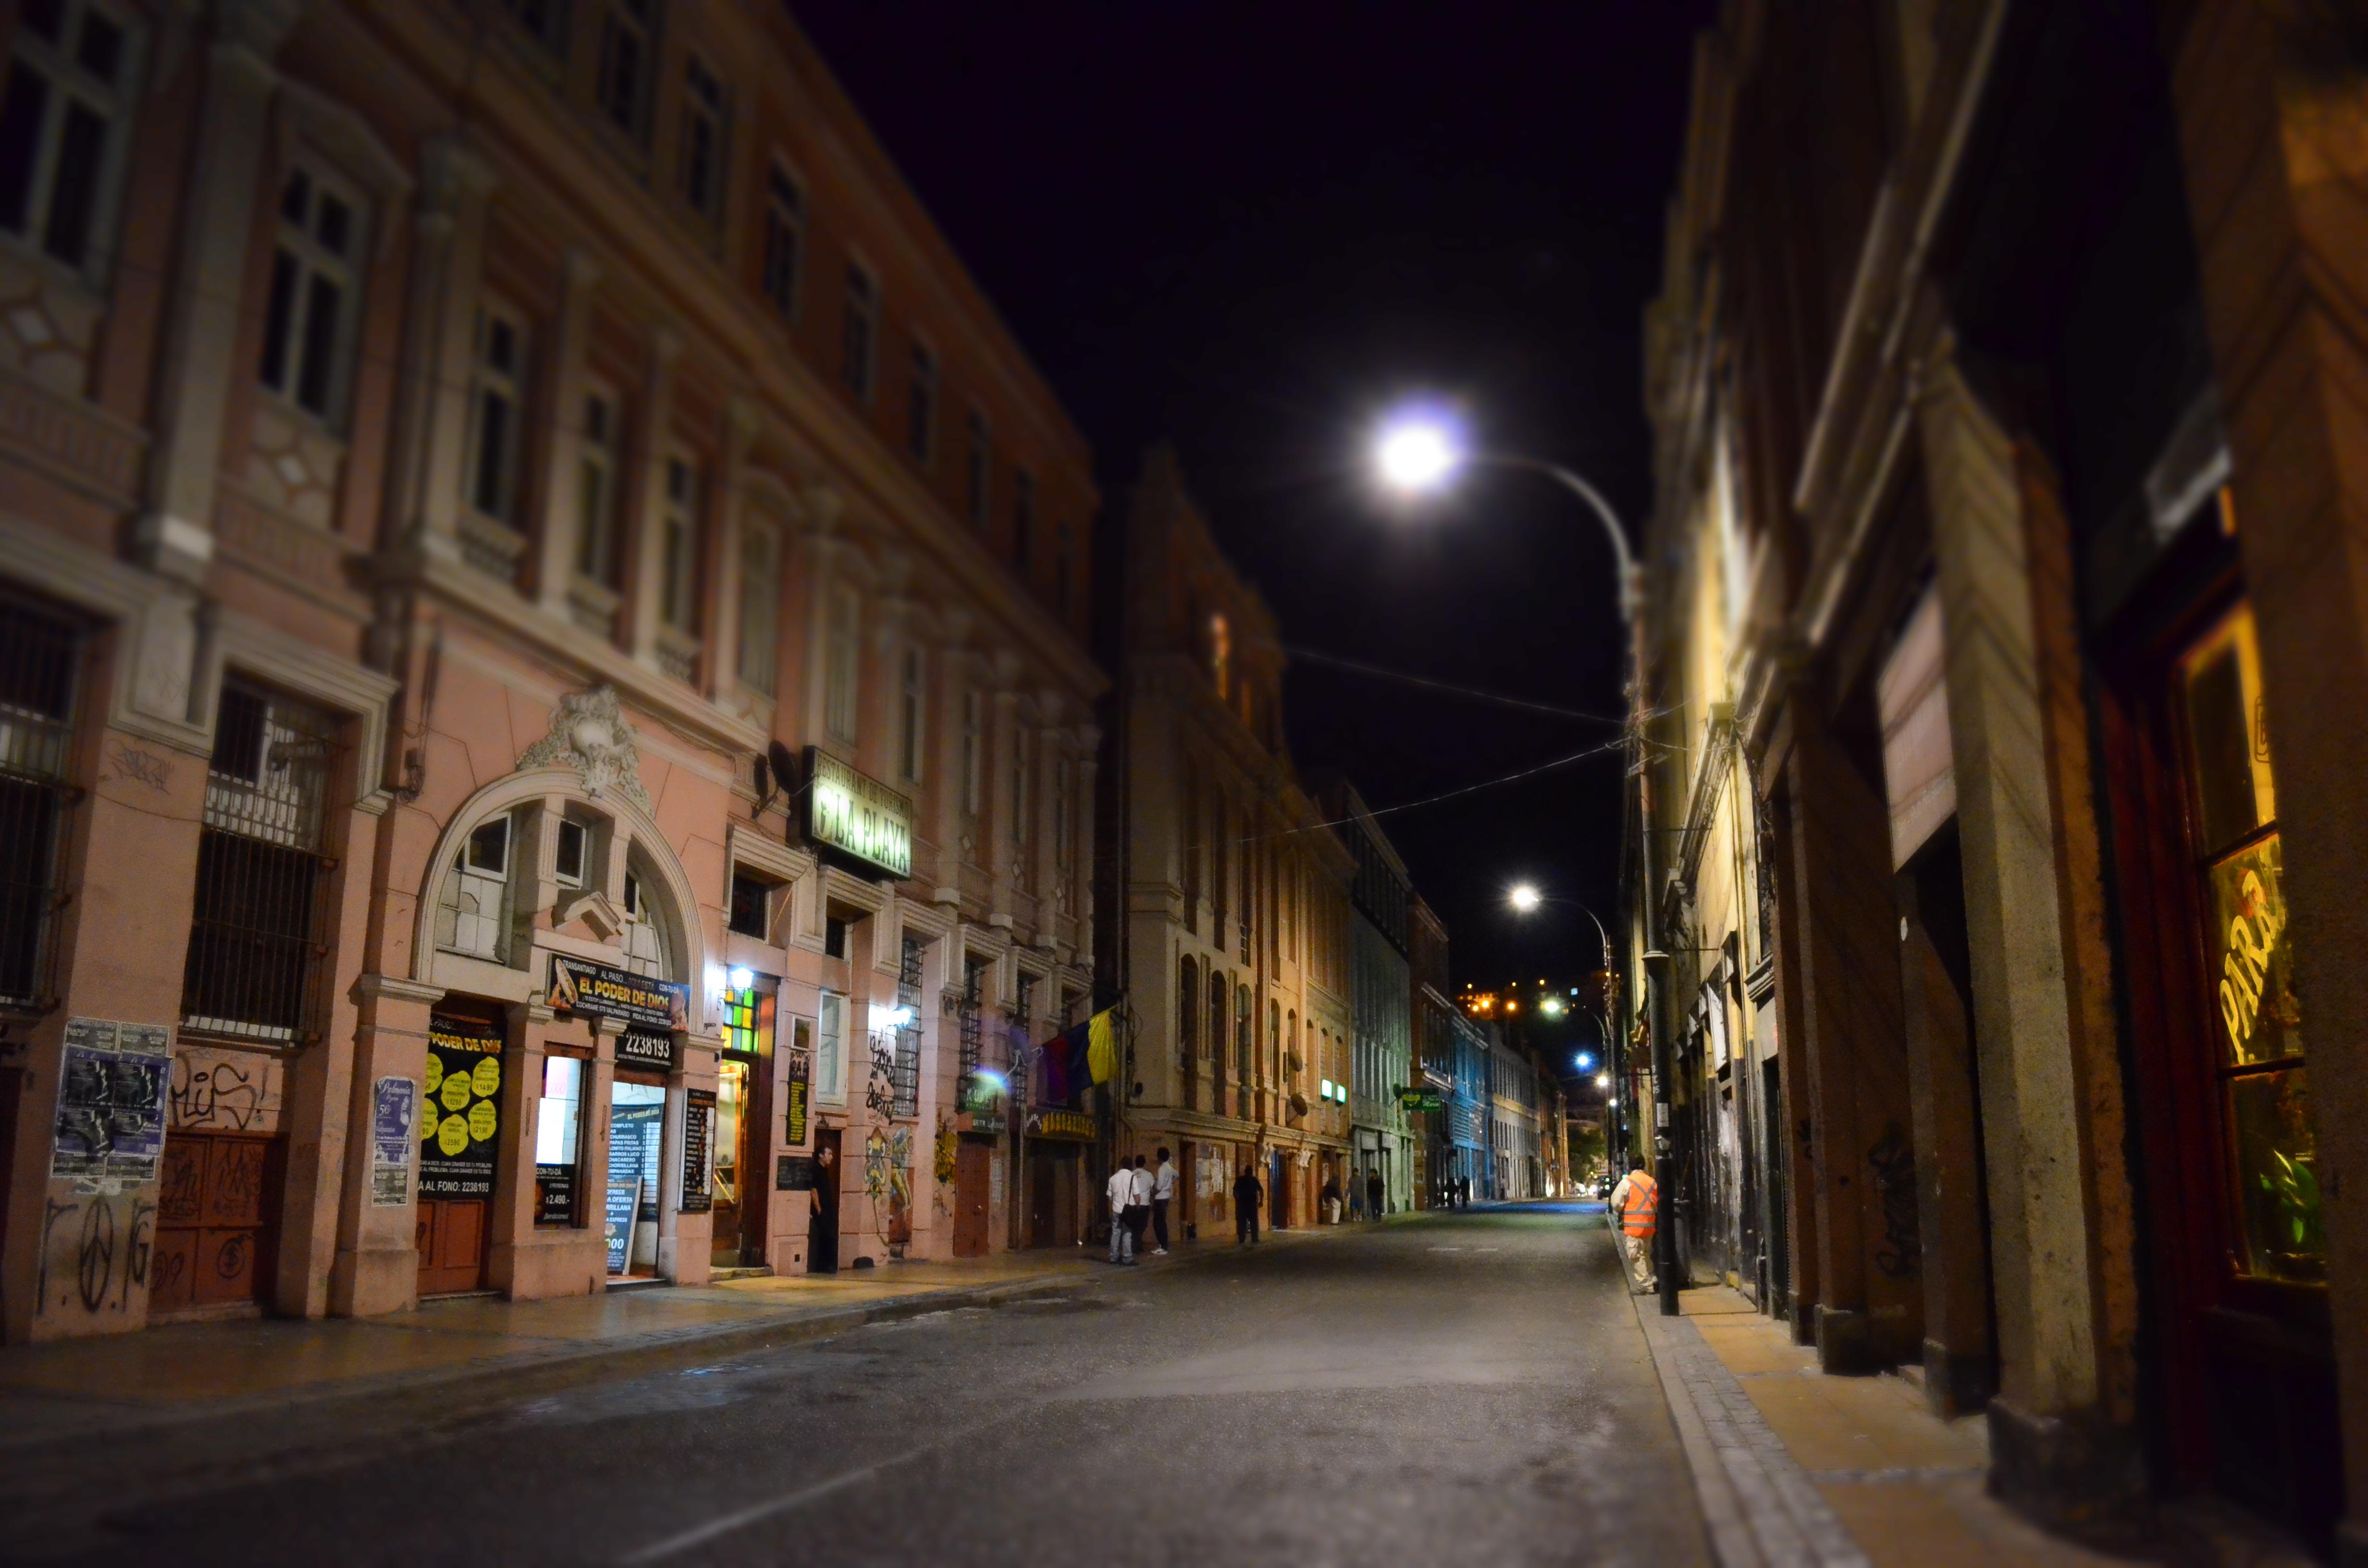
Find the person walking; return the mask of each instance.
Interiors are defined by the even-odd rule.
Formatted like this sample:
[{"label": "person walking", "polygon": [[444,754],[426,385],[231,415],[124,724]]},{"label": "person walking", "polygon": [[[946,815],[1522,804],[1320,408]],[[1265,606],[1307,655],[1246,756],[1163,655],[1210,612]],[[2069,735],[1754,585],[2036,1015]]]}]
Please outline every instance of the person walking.
[{"label": "person walking", "polygon": [[1366,1210],[1370,1218],[1377,1220],[1383,1217],[1384,1203],[1384,1187],[1382,1176],[1377,1171],[1368,1175],[1365,1185]]},{"label": "person walking", "polygon": [[1245,1165],[1233,1188],[1238,1245],[1246,1244],[1256,1244],[1258,1240],[1258,1220],[1263,1190],[1252,1165]]},{"label": "person walking", "polygon": [[1107,1194],[1110,1218],[1109,1261],[1114,1265],[1132,1265],[1134,1261],[1132,1232],[1127,1222],[1126,1211],[1132,1196],[1133,1173],[1131,1162],[1123,1159],[1118,1161],[1108,1182]]},{"label": "person walking", "polygon": [[1336,1225],[1340,1222],[1341,1204],[1341,1191],[1337,1175],[1328,1175],[1319,1195],[1326,1222]]},{"label": "person walking", "polygon": [[1151,1211],[1156,1243],[1155,1255],[1165,1256],[1169,1252],[1168,1213],[1175,1196],[1178,1177],[1168,1149],[1162,1145],[1157,1152],[1158,1165],[1155,1174],[1151,1199]]},{"label": "person walking", "polygon": [[1133,1158],[1128,1215],[1133,1249],[1137,1258],[1143,1254],[1145,1231],[1150,1218],[1154,1181],[1145,1157],[1139,1154]]},{"label": "person walking", "polygon": [[1609,1214],[1613,1226],[1620,1234],[1635,1294],[1649,1294],[1657,1289],[1652,1245],[1657,1227],[1657,1187],[1653,1177],[1639,1165],[1623,1177],[1615,1187],[1609,1201]]}]

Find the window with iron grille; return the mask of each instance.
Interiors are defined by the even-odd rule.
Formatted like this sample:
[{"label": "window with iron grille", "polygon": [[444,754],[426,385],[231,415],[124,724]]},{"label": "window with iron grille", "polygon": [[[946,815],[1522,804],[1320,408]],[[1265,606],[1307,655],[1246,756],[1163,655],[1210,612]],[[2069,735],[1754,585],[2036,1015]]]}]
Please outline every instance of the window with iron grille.
[{"label": "window with iron grille", "polygon": [[71,796],[64,778],[81,638],[75,624],[18,601],[0,597],[0,1006],[41,1006],[50,1001],[51,917],[56,903],[57,859],[64,807]]},{"label": "window with iron grille", "polygon": [[897,984],[897,1003],[910,1021],[894,1030],[894,1050],[892,1080],[894,1116],[901,1119],[917,1116],[918,1062],[920,1037],[919,1022],[924,941],[908,934],[902,940],[900,969]]},{"label": "window with iron grille", "polygon": [[964,983],[960,1006],[959,1072],[966,1083],[981,1066],[983,1028],[981,1017],[984,964],[976,959],[966,959],[964,965]]},{"label": "window with iron grille", "polygon": [[336,741],[333,716],[233,679],[222,690],[215,746],[208,775],[191,932],[186,962],[182,1012],[185,1028],[256,1040],[293,1042],[308,1036],[311,981],[321,951],[319,890],[327,861],[322,853],[325,801]]}]

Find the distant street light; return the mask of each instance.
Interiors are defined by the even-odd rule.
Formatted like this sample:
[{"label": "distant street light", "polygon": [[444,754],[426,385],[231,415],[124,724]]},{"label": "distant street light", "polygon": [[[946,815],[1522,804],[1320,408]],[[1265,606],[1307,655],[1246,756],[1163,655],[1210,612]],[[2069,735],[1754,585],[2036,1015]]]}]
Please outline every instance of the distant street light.
[{"label": "distant street light", "polygon": [[1548,996],[1540,1005],[1540,1009],[1544,1016],[1551,1017],[1560,1017],[1564,1010],[1563,1002],[1558,997]]},{"label": "distant street light", "polygon": [[1610,1085],[1610,1078],[1608,1074],[1599,1074],[1595,1081],[1597,1088],[1608,1088]]},{"label": "distant street light", "polygon": [[1583,1071],[1593,1066],[1594,1062],[1593,1053],[1587,1051],[1579,1051],[1576,1057],[1576,1065]]},{"label": "distant street light", "polygon": [[1521,883],[1511,889],[1508,895],[1508,902],[1517,912],[1529,913],[1537,909],[1543,900],[1537,887],[1527,883]]}]

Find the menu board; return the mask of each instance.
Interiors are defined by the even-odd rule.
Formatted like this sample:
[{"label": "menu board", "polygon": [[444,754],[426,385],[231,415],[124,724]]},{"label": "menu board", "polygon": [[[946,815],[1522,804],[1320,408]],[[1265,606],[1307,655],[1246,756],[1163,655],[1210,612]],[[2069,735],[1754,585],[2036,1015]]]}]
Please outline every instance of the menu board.
[{"label": "menu board", "polygon": [[575,1166],[569,1164],[538,1164],[535,1168],[536,1192],[535,1224],[549,1226],[564,1226],[574,1224],[575,1216]]},{"label": "menu board", "polygon": [[490,1198],[494,1189],[502,1079],[503,1029],[484,1021],[432,1014],[425,1081],[426,1101],[420,1120],[421,1159],[418,1191],[421,1199],[459,1199]]},{"label": "menu board", "polygon": [[807,1155],[781,1154],[777,1157],[777,1191],[814,1191],[819,1186],[819,1166],[815,1156]]},{"label": "menu board", "polygon": [[784,1053],[785,1069],[783,1143],[795,1147],[807,1142],[813,1051],[813,1021],[803,1017],[792,1019],[790,1046]]},{"label": "menu board", "polygon": [[661,1104],[616,1105],[611,1111],[609,1170],[614,1182],[632,1181],[640,1187],[641,1220],[657,1220],[656,1196],[664,1109]]},{"label": "menu board", "polygon": [[611,1181],[607,1185],[604,1215],[604,1233],[607,1271],[611,1274],[623,1274],[628,1267],[642,1185],[638,1180]]},{"label": "menu board", "polygon": [[704,1213],[712,1210],[711,1161],[716,1096],[712,1091],[693,1088],[686,1090],[682,1171],[683,1186],[677,1210],[684,1213]]}]

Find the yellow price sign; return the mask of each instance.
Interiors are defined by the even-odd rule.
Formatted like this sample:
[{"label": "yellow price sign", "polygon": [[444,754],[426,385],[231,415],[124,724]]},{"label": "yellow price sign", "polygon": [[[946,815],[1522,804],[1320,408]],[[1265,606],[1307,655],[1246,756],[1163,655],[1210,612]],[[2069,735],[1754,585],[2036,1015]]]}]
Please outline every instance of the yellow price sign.
[{"label": "yellow price sign", "polygon": [[480,1060],[471,1074],[473,1089],[477,1096],[490,1097],[499,1090],[501,1078],[499,1059],[495,1056],[488,1055]]},{"label": "yellow price sign", "polygon": [[433,1096],[438,1089],[444,1076],[444,1071],[440,1057],[432,1050],[427,1056],[425,1081],[425,1092]]},{"label": "yellow price sign", "polygon": [[497,1114],[493,1101],[480,1099],[471,1108],[467,1119],[468,1131],[472,1139],[480,1142],[491,1139],[496,1131]]},{"label": "yellow price sign", "polygon": [[447,1157],[457,1157],[465,1152],[471,1142],[468,1119],[457,1114],[442,1119],[438,1133],[438,1146]]}]

